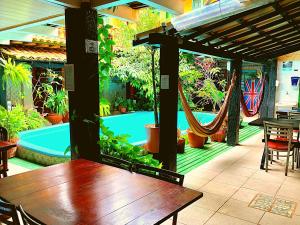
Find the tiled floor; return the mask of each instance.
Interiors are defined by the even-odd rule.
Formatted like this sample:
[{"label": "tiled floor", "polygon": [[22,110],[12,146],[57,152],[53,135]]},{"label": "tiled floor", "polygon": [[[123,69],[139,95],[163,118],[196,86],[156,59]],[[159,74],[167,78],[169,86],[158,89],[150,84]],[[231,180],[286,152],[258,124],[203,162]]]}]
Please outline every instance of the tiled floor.
[{"label": "tiled floor", "polygon": [[[189,173],[185,177],[185,186],[204,192],[204,197],[180,213],[178,219],[179,225],[190,225],[195,224],[199,225],[203,224],[210,225],[249,225],[253,224],[268,225],[300,225],[300,170],[294,172],[290,171],[287,177],[284,176],[284,165],[281,163],[272,164],[268,173],[259,169],[260,162],[263,146],[262,141],[263,133],[256,135],[229,151],[219,156],[213,160],[201,166]],[[292,218],[281,216],[247,206],[258,193],[265,194],[288,200],[294,201],[298,203],[296,210]],[[171,224],[171,221],[167,221],[164,225]]]},{"label": "tiled floor", "polygon": [[[284,176],[284,166],[280,164],[276,163],[270,166],[270,171],[267,173],[258,169],[259,167],[263,146],[261,142],[262,136],[262,132],[247,140],[240,145],[226,152],[209,162],[188,173],[185,177],[185,186],[204,192],[204,197],[178,214],[178,225],[199,225],[203,224],[210,225],[249,225],[253,224],[268,225],[300,225],[300,170],[294,172],[290,171],[287,177]],[[258,193],[265,194],[297,202],[298,205],[292,218],[281,216],[260,210],[248,207],[249,204]],[[17,173],[27,171],[23,168],[10,163],[10,175]],[[164,225],[172,224],[171,221],[167,221]]]}]

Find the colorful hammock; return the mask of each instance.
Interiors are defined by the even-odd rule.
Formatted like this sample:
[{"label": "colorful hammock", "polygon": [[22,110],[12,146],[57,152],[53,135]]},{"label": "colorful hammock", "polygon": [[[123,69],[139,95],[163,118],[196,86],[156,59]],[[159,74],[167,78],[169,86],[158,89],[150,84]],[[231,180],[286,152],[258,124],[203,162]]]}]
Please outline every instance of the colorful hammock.
[{"label": "colorful hammock", "polygon": [[195,117],[190,107],[189,106],[185,96],[184,95],[180,81],[178,84],[179,93],[183,108],[188,122],[191,130],[197,135],[199,136],[206,137],[215,133],[221,128],[223,122],[226,117],[228,109],[229,104],[229,100],[232,94],[236,81],[236,76],[234,72],[231,82],[231,83],[228,89],[228,92],[226,96],[223,104],[218,114],[214,120],[210,123],[206,125],[202,125]]},{"label": "colorful hammock", "polygon": [[241,98],[241,104],[243,112],[246,117],[252,117],[258,114],[259,111],[263,100],[264,94],[265,80],[265,76],[261,79],[248,79],[244,81],[244,87],[245,91],[241,90],[242,97]]}]

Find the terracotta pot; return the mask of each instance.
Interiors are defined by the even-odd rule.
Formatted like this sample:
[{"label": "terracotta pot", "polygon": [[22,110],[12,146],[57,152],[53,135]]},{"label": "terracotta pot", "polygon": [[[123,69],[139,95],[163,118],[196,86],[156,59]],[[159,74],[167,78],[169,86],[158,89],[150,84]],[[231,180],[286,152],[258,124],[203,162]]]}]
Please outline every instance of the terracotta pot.
[{"label": "terracotta pot", "polygon": [[185,152],[185,139],[183,138],[179,138],[177,142],[177,153],[181,153],[181,154]]},{"label": "terracotta pot", "polygon": [[47,117],[46,118],[50,123],[54,124],[58,124],[62,122],[63,116],[61,115],[59,115],[55,113],[48,113]]},{"label": "terracotta pot", "polygon": [[207,141],[209,139],[206,137],[202,137],[195,134],[189,129],[187,129],[188,139],[190,147],[195,148],[202,148]]},{"label": "terracotta pot", "polygon": [[67,112],[62,118],[63,123],[65,123],[69,122],[69,112]]},{"label": "terracotta pot", "polygon": [[159,151],[159,127],[155,127],[155,125],[153,124],[147,124],[145,126],[147,133],[147,142],[146,147],[145,145],[147,151],[153,153],[158,153]]},{"label": "terracotta pot", "polygon": [[[12,158],[16,156],[17,148],[18,147],[14,147],[10,149],[9,149],[7,153],[8,153],[7,156],[8,154],[8,158]],[[19,138],[15,137],[16,138],[12,138],[8,140],[8,141],[12,143],[17,144],[17,143],[19,140]]]},{"label": "terracotta pot", "polygon": [[224,129],[220,130],[214,134],[210,136],[211,140],[215,142],[225,142],[226,137],[227,133],[226,130],[222,130]]},{"label": "terracotta pot", "polygon": [[120,107],[120,112],[122,113],[126,113],[127,110],[126,107]]}]

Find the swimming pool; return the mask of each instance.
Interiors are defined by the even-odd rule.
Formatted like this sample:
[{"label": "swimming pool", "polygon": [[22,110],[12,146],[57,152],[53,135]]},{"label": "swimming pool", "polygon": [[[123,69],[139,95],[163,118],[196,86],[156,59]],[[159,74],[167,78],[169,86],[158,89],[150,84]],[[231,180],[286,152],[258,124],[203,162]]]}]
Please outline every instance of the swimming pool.
[{"label": "swimming pool", "polygon": [[[18,151],[18,155],[23,158],[43,164],[50,165],[65,161],[70,155],[65,156],[64,153],[65,149],[70,145],[69,124],[65,123],[66,124],[55,125],[43,128],[28,131],[20,132],[20,139],[18,143],[19,146]],[[154,123],[154,119],[153,112],[135,112],[132,113],[107,117],[103,118],[104,124],[117,134],[126,134],[130,135],[129,142],[136,145],[145,143],[146,135],[145,124]],[[200,112],[196,112],[195,114],[198,120],[202,123],[209,123],[215,118],[215,114]],[[178,128],[183,131],[187,129],[189,126],[185,117],[184,112],[180,111],[178,114]]]}]

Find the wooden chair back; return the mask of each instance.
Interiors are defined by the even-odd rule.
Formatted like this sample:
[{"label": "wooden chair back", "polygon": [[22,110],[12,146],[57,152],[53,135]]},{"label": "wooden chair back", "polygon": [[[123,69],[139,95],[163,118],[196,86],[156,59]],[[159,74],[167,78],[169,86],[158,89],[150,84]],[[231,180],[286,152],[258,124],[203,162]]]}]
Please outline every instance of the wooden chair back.
[{"label": "wooden chair back", "polygon": [[132,172],[133,164],[130,162],[129,161],[118,158],[108,155],[104,154],[100,154],[100,161],[101,163],[116,167],[127,170],[131,172]]},{"label": "wooden chair back", "polygon": [[289,119],[296,120],[300,120],[300,112],[289,112],[288,117]]},{"label": "wooden chair back", "polygon": [[289,117],[288,118],[288,113],[278,112],[276,112],[276,118],[279,119],[288,119]]},{"label": "wooden chair back", "polygon": [[17,212],[16,206],[12,204],[7,202],[0,198],[0,224],[13,225],[20,225],[20,223]]},{"label": "wooden chair back", "polygon": [[21,205],[19,207],[18,205],[18,210],[20,213],[22,221],[24,225],[42,225],[44,224],[36,220],[27,214],[24,210]]},{"label": "wooden chair back", "polygon": [[163,169],[161,169],[145,165],[141,164],[135,164],[134,167],[135,172],[148,176],[152,177],[169,182],[182,186],[184,181],[184,175],[171,171]]},{"label": "wooden chair back", "polygon": [[8,132],[6,128],[2,127],[0,127],[0,141],[8,141]]},{"label": "wooden chair back", "polygon": [[266,145],[268,145],[268,141],[276,141],[281,140],[287,142],[288,142],[288,149],[291,149],[292,140],[293,136],[293,128],[292,124],[282,124],[272,122],[264,121],[264,137]]}]

